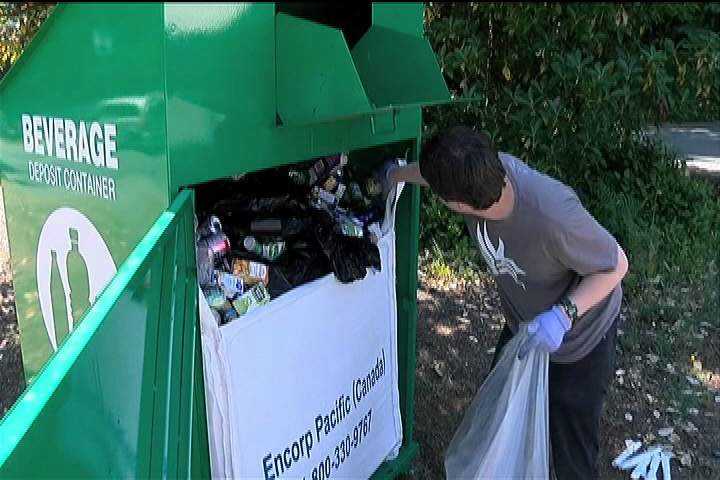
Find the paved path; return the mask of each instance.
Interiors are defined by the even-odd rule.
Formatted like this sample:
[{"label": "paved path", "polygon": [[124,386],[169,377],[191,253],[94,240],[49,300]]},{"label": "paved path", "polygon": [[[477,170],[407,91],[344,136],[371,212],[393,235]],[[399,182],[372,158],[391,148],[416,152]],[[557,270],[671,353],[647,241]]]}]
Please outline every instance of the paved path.
[{"label": "paved path", "polygon": [[[696,173],[702,173],[712,176],[720,176],[720,121],[718,122],[678,124],[671,124],[665,125],[659,129],[661,137],[670,147],[686,158],[689,171]],[[657,130],[648,132],[649,134],[657,133]]]}]

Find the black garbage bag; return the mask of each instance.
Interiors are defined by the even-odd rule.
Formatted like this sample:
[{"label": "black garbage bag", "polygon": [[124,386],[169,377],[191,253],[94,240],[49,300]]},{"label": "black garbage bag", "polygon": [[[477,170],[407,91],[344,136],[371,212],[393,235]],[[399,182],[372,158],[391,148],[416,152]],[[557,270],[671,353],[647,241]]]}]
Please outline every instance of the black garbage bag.
[{"label": "black garbage bag", "polygon": [[287,251],[270,266],[270,278],[268,289],[272,298],[276,298],[286,292],[322,277],[332,272],[332,266],[320,247],[313,238],[299,238],[289,244]]},{"label": "black garbage bag", "polygon": [[371,267],[379,271],[383,270],[382,269],[380,252],[378,246],[371,241],[368,237],[363,237],[359,243],[359,254],[361,258],[363,258],[366,266]]},{"label": "black garbage bag", "polygon": [[359,238],[342,235],[336,230],[334,220],[331,214],[325,214],[318,215],[318,220],[314,229],[315,237],[332,266],[332,270],[338,280],[343,283],[349,283],[365,278],[368,267],[381,268],[379,249],[366,237]]},{"label": "black garbage bag", "polygon": [[258,218],[270,216],[275,217],[303,217],[308,215],[308,206],[300,200],[290,195],[251,197],[244,194],[236,194],[225,198],[215,203],[213,210],[218,216],[232,217],[234,222],[241,221],[251,221]]},{"label": "black garbage bag", "polygon": [[219,201],[214,205],[213,212],[221,221],[225,230],[233,245],[242,246],[244,237],[251,235],[261,242],[280,240],[291,241],[296,237],[312,234],[313,221],[313,212],[307,205],[304,199],[295,197],[289,194],[269,197],[249,197],[243,193],[234,195]]},{"label": "black garbage bag", "polygon": [[250,221],[234,223],[226,223],[225,231],[233,244],[243,246],[243,239],[247,236],[252,236],[262,242],[282,240],[288,243],[295,243],[297,239],[312,235],[313,227],[313,218],[308,216],[304,218],[298,217],[283,218],[271,217],[264,217]]}]

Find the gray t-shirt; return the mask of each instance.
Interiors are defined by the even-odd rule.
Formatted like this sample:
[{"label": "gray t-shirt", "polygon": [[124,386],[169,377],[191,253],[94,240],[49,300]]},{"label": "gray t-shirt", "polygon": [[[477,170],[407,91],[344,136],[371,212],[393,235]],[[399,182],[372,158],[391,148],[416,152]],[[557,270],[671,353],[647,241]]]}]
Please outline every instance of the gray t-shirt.
[{"label": "gray t-shirt", "polygon": [[[511,155],[499,153],[515,193],[515,204],[509,217],[499,222],[466,215],[465,220],[496,281],[502,306],[508,325],[513,333],[517,333],[519,324],[531,320],[537,315],[549,309],[577,286],[584,275],[613,270],[618,263],[618,249],[616,240],[587,211],[571,188],[556,180],[535,170]],[[621,306],[622,290],[620,284],[607,297],[577,320],[565,336],[560,348],[551,355],[551,362],[568,363],[581,359],[597,345],[618,315]]]}]

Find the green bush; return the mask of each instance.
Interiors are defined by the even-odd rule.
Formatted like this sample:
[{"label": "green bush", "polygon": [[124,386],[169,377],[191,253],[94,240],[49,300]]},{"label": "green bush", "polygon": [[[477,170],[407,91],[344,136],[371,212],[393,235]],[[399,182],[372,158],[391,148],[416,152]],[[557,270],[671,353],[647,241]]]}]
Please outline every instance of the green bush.
[{"label": "green bush", "polygon": [[[713,260],[718,243],[720,204],[707,185],[686,176],[684,164],[642,132],[664,122],[720,120],[720,5],[716,3],[431,3],[426,4],[426,30],[449,86],[456,95],[476,98],[474,102],[426,110],[426,133],[454,124],[471,124],[491,134],[500,150],[509,152],[572,186],[590,211],[620,240],[632,263],[627,283],[629,291],[637,293],[649,278],[668,274],[679,278],[691,275]],[[449,211],[425,193],[423,200],[421,247],[453,252],[463,227],[459,220],[448,223]]]}]

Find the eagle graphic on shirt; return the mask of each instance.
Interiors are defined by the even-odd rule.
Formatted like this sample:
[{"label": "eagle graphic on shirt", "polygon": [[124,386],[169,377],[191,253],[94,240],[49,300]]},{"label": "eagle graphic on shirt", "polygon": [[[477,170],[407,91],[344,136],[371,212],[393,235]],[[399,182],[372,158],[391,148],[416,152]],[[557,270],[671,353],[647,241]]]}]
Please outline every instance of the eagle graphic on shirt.
[{"label": "eagle graphic on shirt", "polygon": [[519,286],[524,290],[526,289],[525,284],[518,278],[527,274],[510,258],[505,258],[505,247],[502,238],[498,237],[498,245],[496,249],[488,235],[486,222],[483,222],[483,229],[482,233],[478,222],[476,230],[477,237],[481,252],[485,260],[494,276],[506,274],[510,275]]}]

